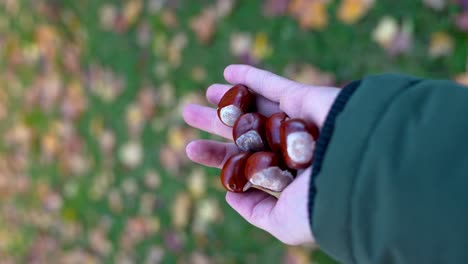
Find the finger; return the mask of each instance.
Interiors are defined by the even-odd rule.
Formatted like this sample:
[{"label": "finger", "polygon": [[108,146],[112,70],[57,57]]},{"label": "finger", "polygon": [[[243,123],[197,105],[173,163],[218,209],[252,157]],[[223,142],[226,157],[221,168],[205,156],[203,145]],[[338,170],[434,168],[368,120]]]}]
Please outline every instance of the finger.
[{"label": "finger", "polygon": [[229,65],[224,71],[224,76],[227,81],[233,84],[241,83],[246,85],[257,93],[274,102],[279,103],[280,99],[295,89],[303,89],[304,85],[282,77],[267,71],[263,70],[247,65]]},{"label": "finger", "polygon": [[228,139],[232,139],[232,129],[221,122],[218,117],[216,110],[210,107],[203,106],[194,104],[190,104],[184,107],[183,113],[183,117],[186,123],[193,127],[197,128],[210,133],[224,137]]},{"label": "finger", "polygon": [[207,88],[206,95],[207,100],[211,103],[218,106],[219,102],[225,93],[231,88],[232,88],[232,85],[218,84],[213,84]]},{"label": "finger", "polygon": [[229,205],[235,210],[244,218],[249,222],[254,225],[271,233],[270,227],[274,225],[270,222],[272,221],[271,214],[276,204],[277,199],[270,195],[261,191],[257,190],[253,190],[245,193],[238,193],[228,192],[226,195],[226,200]]},{"label": "finger", "polygon": [[[215,105],[218,105],[220,100],[229,89],[232,88],[232,85],[214,84],[207,88],[206,96],[209,102]],[[262,96],[258,95],[256,98],[257,112],[261,113],[262,115],[269,116],[275,113],[280,111],[278,104],[269,100]]]},{"label": "finger", "polygon": [[223,143],[215,141],[207,140],[197,140],[190,143],[186,146],[186,152],[189,159],[193,161],[206,166],[218,168],[222,168],[225,162],[232,156],[239,153],[239,149],[235,145],[231,143]]}]

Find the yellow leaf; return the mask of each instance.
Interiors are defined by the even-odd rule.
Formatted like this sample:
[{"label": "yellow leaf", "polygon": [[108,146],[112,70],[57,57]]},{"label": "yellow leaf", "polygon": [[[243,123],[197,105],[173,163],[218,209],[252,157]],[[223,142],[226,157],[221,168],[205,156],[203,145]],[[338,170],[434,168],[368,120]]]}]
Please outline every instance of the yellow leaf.
[{"label": "yellow leaf", "polygon": [[198,198],[202,197],[205,193],[206,189],[206,176],[204,172],[201,168],[199,168],[193,170],[188,179],[187,186],[189,190],[193,197]]},{"label": "yellow leaf", "polygon": [[188,224],[191,205],[191,201],[190,197],[186,192],[182,192],[178,194],[177,195],[174,202],[172,206],[172,224],[177,228],[184,228]]},{"label": "yellow leaf", "polygon": [[446,56],[452,53],[454,46],[454,42],[452,37],[445,32],[436,32],[432,34],[430,43],[429,52],[430,57],[436,58],[439,57]]},{"label": "yellow leaf", "polygon": [[269,44],[268,39],[268,35],[267,37],[266,33],[261,32],[256,35],[254,43],[253,48],[252,54],[254,58],[260,61],[268,57],[272,54],[272,48]]},{"label": "yellow leaf", "polygon": [[371,1],[367,0],[343,0],[338,10],[338,18],[347,24],[353,24],[355,23],[366,14],[370,7],[373,2],[373,0]]},{"label": "yellow leaf", "polygon": [[140,15],[142,8],[142,1],[138,0],[131,0],[126,3],[123,9],[123,13],[124,21],[125,19],[127,25],[132,25]]}]

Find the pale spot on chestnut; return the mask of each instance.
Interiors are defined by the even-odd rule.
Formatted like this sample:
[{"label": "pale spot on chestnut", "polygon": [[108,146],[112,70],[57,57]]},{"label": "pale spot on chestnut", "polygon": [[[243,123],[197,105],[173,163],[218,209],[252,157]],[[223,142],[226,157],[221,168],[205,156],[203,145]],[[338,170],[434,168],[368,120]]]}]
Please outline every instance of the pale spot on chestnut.
[{"label": "pale spot on chestnut", "polygon": [[307,163],[311,161],[313,156],[313,151],[315,147],[315,141],[312,136],[312,135],[307,132],[294,132],[287,135],[286,142],[287,153],[291,160],[296,163]]},{"label": "pale spot on chestnut", "polygon": [[273,166],[262,170],[252,175],[249,181],[250,184],[246,184],[244,187],[244,191],[253,186],[254,187],[258,186],[271,191],[276,192],[281,192],[292,182],[294,178],[290,172],[286,170],[283,170],[277,166]]},{"label": "pale spot on chestnut", "polygon": [[236,139],[236,145],[243,151],[249,151],[254,152],[263,150],[265,146],[263,141],[261,137],[258,133],[257,131],[251,130],[247,132],[246,132]]},{"label": "pale spot on chestnut", "polygon": [[220,120],[226,125],[232,127],[236,121],[243,113],[243,111],[238,107],[234,105],[229,105],[220,109]]}]

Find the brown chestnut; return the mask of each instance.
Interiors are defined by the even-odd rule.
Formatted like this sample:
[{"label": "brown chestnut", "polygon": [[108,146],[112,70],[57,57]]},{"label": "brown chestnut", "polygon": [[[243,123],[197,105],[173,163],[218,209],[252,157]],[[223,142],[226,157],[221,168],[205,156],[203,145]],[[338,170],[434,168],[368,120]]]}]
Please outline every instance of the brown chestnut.
[{"label": "brown chestnut", "polygon": [[247,182],[247,178],[245,176],[245,166],[246,162],[250,155],[250,153],[240,153],[229,158],[224,165],[221,172],[221,182],[225,189],[232,192],[243,192],[244,187]]},{"label": "brown chestnut", "polygon": [[249,90],[246,86],[239,84],[233,87],[227,91],[221,99],[218,105],[217,113],[219,118],[221,122],[230,127],[232,127],[237,119],[243,114],[252,111],[255,105],[255,97]]},{"label": "brown chestnut", "polygon": [[283,112],[279,112],[272,115],[267,119],[266,124],[266,138],[268,143],[270,147],[273,152],[278,152],[278,154],[281,150],[280,128],[282,122],[286,120],[289,117]]},{"label": "brown chestnut", "polygon": [[314,125],[307,126],[307,125],[302,119],[289,119],[281,124],[280,134],[281,138],[281,150],[283,158],[289,168],[294,169],[303,169],[309,167],[312,163],[315,144],[318,137],[318,127]]},{"label": "brown chestnut", "polygon": [[248,180],[244,187],[244,191],[252,187],[265,191],[277,197],[278,197],[278,193],[282,192],[292,181],[294,178],[291,172],[281,166],[281,158],[278,153],[268,152],[256,152],[249,157],[245,166],[245,175]]},{"label": "brown chestnut", "polygon": [[246,151],[255,152],[263,150],[267,147],[265,132],[266,117],[260,114],[256,113],[249,113],[241,115],[235,123],[233,129],[233,138],[236,144],[241,151]]}]

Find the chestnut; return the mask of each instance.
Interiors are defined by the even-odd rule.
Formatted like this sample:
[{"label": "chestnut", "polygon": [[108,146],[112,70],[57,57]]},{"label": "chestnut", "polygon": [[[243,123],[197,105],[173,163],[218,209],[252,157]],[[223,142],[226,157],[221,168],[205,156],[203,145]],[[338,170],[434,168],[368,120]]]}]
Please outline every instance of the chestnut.
[{"label": "chestnut", "polygon": [[233,129],[233,138],[236,144],[240,150],[245,151],[255,152],[263,150],[267,147],[267,143],[266,139],[265,130],[266,117],[260,114],[256,113],[247,113],[239,117],[235,123]]},{"label": "chestnut", "polygon": [[308,126],[302,119],[290,119],[283,122],[280,127],[281,147],[282,156],[288,167],[292,169],[303,169],[309,167],[312,163],[314,150],[319,131],[317,126],[313,125]]},{"label": "chestnut", "polygon": [[245,176],[245,165],[247,160],[251,154],[246,152],[245,153],[241,153],[233,156],[228,159],[224,165],[221,172],[221,182],[225,189],[232,192],[243,192],[245,184],[247,183],[247,179]]},{"label": "chestnut", "polygon": [[282,168],[279,154],[271,152],[256,152],[249,157],[245,165],[245,175],[248,181],[244,187],[244,191],[245,191],[252,187],[262,190],[277,197],[278,197],[280,192],[281,192],[291,183],[294,178],[290,171],[285,168]]},{"label": "chestnut", "polygon": [[252,111],[255,105],[255,97],[249,90],[246,86],[239,84],[233,87],[227,91],[221,99],[218,105],[217,113],[219,118],[221,122],[230,127],[232,127],[238,118],[243,114]]},{"label": "chestnut", "polygon": [[266,124],[266,138],[268,143],[270,147],[273,152],[281,152],[281,148],[280,129],[281,123],[287,119],[289,117],[283,112],[279,112],[272,115],[267,119]]}]

